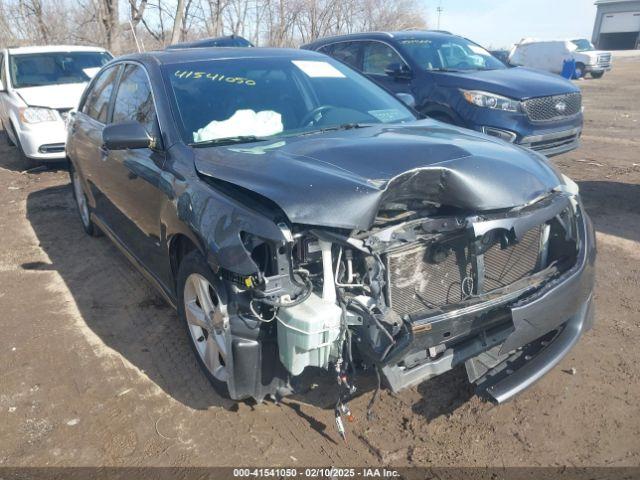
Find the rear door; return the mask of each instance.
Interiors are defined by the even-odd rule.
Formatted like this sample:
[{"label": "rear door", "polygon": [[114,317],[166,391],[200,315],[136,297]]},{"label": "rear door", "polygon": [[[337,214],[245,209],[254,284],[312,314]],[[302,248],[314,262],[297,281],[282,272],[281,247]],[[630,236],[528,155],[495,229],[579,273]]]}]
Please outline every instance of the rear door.
[{"label": "rear door", "polygon": [[[163,175],[164,153],[159,146],[156,150],[150,148],[107,151],[105,163],[111,183],[110,190],[110,201],[115,211],[112,229],[129,251],[159,280],[165,272],[166,262],[161,243],[160,211],[167,188],[162,189],[166,181]],[[114,124],[135,121],[143,125],[150,136],[160,141],[161,136],[158,123],[152,88],[147,74],[142,65],[134,63],[127,63],[122,73],[114,98],[111,122]]]},{"label": "rear door", "polygon": [[110,206],[109,201],[111,186],[109,179],[110,173],[105,164],[106,158],[106,152],[103,148],[102,132],[110,117],[110,111],[111,101],[119,74],[122,65],[117,65],[100,72],[92,83],[84,98],[83,102],[70,127],[70,134],[71,140],[67,146],[69,156],[85,181],[95,203],[94,212],[100,220],[108,225],[113,222],[113,210]]}]

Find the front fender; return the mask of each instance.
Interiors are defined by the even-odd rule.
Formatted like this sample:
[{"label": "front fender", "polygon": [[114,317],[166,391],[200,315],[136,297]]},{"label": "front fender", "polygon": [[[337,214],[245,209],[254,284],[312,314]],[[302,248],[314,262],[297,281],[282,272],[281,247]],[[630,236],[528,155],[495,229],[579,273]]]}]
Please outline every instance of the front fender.
[{"label": "front fender", "polygon": [[271,242],[284,245],[287,240],[275,221],[253,210],[250,205],[245,205],[201,180],[177,198],[177,208],[178,218],[197,234],[200,242],[205,247],[207,260],[215,272],[221,268],[242,275],[252,275],[258,272],[258,267],[244,246],[241,237],[241,232],[246,232]]}]

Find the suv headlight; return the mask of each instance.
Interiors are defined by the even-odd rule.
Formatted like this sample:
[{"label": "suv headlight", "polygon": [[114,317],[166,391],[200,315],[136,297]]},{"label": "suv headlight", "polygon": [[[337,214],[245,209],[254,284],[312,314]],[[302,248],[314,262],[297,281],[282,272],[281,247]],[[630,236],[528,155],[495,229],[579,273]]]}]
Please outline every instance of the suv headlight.
[{"label": "suv headlight", "polygon": [[462,93],[466,101],[474,105],[479,107],[512,112],[516,112],[520,111],[520,102],[512,99],[488,92],[472,90],[461,90]]},{"label": "suv headlight", "polygon": [[61,118],[58,113],[58,112],[52,109],[40,107],[28,107],[20,109],[20,118],[22,122],[29,124],[34,124],[44,122],[53,121],[57,121]]}]

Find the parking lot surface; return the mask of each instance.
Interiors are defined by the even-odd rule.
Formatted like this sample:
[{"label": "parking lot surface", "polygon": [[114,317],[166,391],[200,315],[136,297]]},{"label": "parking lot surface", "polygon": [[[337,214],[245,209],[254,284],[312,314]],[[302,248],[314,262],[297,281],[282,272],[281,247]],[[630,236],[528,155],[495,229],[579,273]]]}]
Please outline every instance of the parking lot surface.
[{"label": "parking lot surface", "polygon": [[640,220],[640,58],[623,58],[600,80],[579,80],[584,95],[585,127],[581,149],[553,160],[560,169],[578,182],[587,208],[597,226],[598,256],[596,325],[552,372],[512,402],[497,407],[478,398],[460,368],[395,396],[384,390],[374,408],[375,418],[368,422],[364,414],[374,386],[366,377],[360,385],[362,394],[351,405],[357,421],[349,425],[346,445],[334,430],[333,389],[314,388],[317,382],[330,385],[331,379],[311,378],[307,392],[277,404],[269,402],[259,405],[226,401],[217,396],[198,369],[177,316],[105,237],[94,239],[84,235],[77,215],[67,172],[62,168],[22,173],[23,166],[15,150],[0,137],[0,366],[0,466],[239,466],[377,465],[482,466],[623,466],[640,464]]}]

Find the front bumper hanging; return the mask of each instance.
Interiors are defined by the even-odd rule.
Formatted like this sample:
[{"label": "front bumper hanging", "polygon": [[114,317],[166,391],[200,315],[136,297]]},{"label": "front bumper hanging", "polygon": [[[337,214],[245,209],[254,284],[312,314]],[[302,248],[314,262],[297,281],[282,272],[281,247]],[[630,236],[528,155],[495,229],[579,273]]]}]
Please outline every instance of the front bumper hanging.
[{"label": "front bumper hanging", "polygon": [[[389,385],[394,392],[417,384],[445,372],[465,362],[470,381],[474,382],[496,402],[502,403],[533,384],[556,365],[576,343],[583,332],[589,329],[593,322],[593,304],[594,268],[596,251],[594,230],[590,220],[581,208],[578,232],[580,250],[575,265],[560,277],[550,282],[534,294],[512,304],[507,309],[506,318],[495,319],[482,335],[475,335],[449,348],[434,360],[409,368],[398,363],[387,365],[381,369]],[[486,310],[475,315],[478,320],[487,314]]]}]

